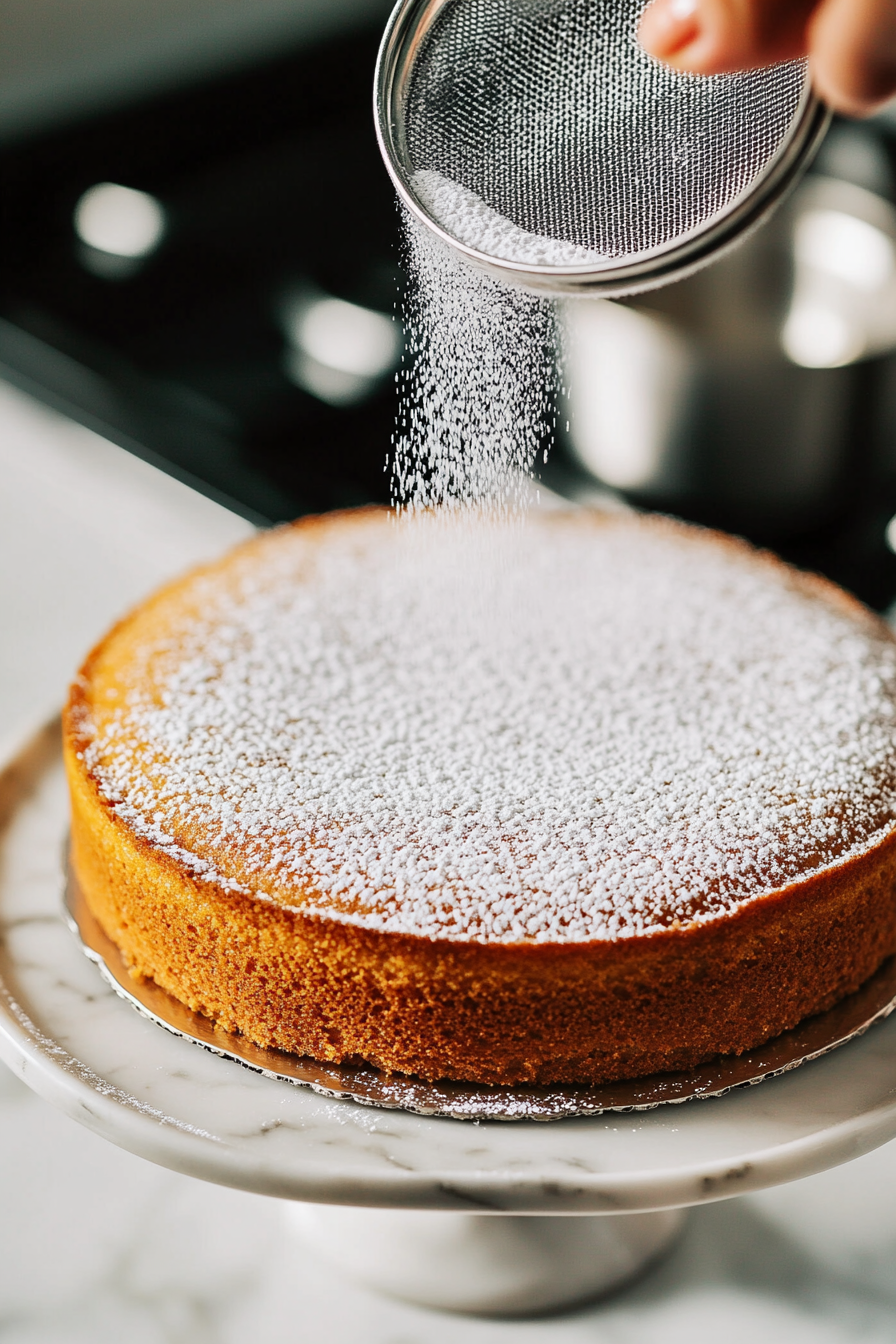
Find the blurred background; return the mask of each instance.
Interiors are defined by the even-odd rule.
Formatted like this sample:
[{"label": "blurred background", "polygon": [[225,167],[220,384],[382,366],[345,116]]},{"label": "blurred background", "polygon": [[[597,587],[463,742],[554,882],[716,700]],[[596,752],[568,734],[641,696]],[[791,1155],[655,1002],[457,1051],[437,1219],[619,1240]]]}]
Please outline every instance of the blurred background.
[{"label": "blurred background", "polygon": [[[388,497],[386,458],[394,421],[394,372],[401,357],[398,216],[374,140],[370,110],[372,67],[389,0],[0,0],[0,757],[57,708],[78,659],[111,619],[163,579],[250,533],[253,523]],[[117,1149],[55,1111],[0,1066],[0,1339],[5,1344],[223,1344],[238,1340],[390,1344],[510,1344],[698,1344],[702,1341],[873,1344],[892,1340],[896,1318],[896,1144],[811,1180],[696,1211],[674,1255],[618,1297],[550,1322],[458,1321],[385,1301],[350,1286],[297,1245],[279,1203],[172,1174]],[[632,304],[576,303],[564,308],[567,389],[544,482],[574,500],[607,495],[735,530],[836,578],[882,611],[896,599],[896,121],[884,116],[867,125],[836,124],[812,174],[764,231],[708,272]]]},{"label": "blurred background", "polygon": [[[401,355],[398,219],[390,185],[379,161],[370,112],[372,68],[387,5],[378,0],[59,0],[2,0],[0,57],[0,364],[8,379],[259,522],[388,498],[386,460],[394,419],[394,373]],[[631,303],[575,302],[564,309],[567,393],[544,482],[576,499],[607,488],[636,503],[736,531],[840,582],[883,611],[896,594],[896,207],[894,201],[896,115],[863,125],[836,123],[809,177],[769,225],[733,255],[688,281]]]},{"label": "blurred background", "polygon": [[7,0],[0,13],[0,361],[11,379],[120,443],[230,501],[255,519],[278,520],[309,511],[385,498],[383,464],[393,425],[392,375],[400,349],[395,324],[397,214],[377,150],[370,111],[373,61],[388,6],[379,0],[100,0]]}]

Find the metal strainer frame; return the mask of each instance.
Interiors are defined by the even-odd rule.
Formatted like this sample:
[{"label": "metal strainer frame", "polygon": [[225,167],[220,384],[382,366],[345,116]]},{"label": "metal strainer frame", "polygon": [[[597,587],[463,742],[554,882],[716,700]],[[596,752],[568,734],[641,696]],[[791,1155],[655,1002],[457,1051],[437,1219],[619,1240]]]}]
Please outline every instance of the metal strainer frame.
[{"label": "metal strainer frame", "polygon": [[399,0],[389,19],[379,51],[374,81],[374,109],[377,135],[382,155],[402,203],[429,229],[474,264],[498,278],[541,293],[612,298],[640,293],[679,280],[715,260],[721,253],[735,246],[767,218],[808,166],[828,128],[832,114],[813,91],[808,76],[790,134],[751,185],[708,222],[667,243],[642,252],[622,263],[617,259],[566,266],[537,265],[495,257],[460,242],[434,219],[409,182],[413,170],[407,146],[406,115],[415,59],[444,7],[458,0]]}]

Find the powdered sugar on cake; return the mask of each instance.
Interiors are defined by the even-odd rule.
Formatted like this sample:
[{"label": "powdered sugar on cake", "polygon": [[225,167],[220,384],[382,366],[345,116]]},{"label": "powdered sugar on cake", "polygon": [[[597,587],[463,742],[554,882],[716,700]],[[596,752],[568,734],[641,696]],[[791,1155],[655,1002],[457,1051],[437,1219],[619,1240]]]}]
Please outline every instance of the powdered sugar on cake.
[{"label": "powdered sugar on cake", "polygon": [[147,639],[131,662],[127,695],[95,706],[84,718],[85,756],[103,795],[137,833],[186,862],[198,878],[367,928],[445,939],[554,942],[626,937],[714,916],[869,848],[896,820],[896,647],[876,622],[813,592],[778,566],[736,546],[665,523],[566,515],[474,530],[462,522],[399,524],[376,514],[274,533],[180,591],[165,640]]}]

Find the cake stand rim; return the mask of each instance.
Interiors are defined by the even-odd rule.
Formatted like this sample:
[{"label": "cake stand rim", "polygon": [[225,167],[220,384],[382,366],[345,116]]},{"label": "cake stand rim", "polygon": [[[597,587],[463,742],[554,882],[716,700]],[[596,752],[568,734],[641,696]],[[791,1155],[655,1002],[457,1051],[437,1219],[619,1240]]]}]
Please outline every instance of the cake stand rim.
[{"label": "cake stand rim", "polygon": [[[648,1212],[714,1202],[814,1174],[870,1151],[896,1135],[896,1091],[857,1114],[795,1138],[725,1156],[644,1171],[579,1171],[565,1180],[549,1174],[467,1169],[360,1171],[346,1164],[294,1163],[288,1171],[274,1163],[248,1158],[236,1145],[148,1106],[97,1074],[58,1041],[45,1035],[16,999],[5,972],[11,955],[4,947],[0,961],[0,1056],[38,1095],[111,1142],[163,1166],[219,1184],[283,1198],[344,1205],[479,1212],[582,1215]],[[9,808],[10,781],[39,775],[58,762],[58,719],[53,719],[0,769],[0,840],[16,810],[15,787]],[[530,1122],[540,1130],[601,1122],[599,1117],[552,1123]],[[498,1121],[489,1123],[491,1136],[516,1127]],[[407,1123],[433,1124],[430,1119],[403,1112]],[[440,1118],[435,1124],[468,1126],[468,1122]],[[772,1079],[753,1091],[768,1094]],[[702,1106],[724,1105],[725,1097]]]},{"label": "cake stand rim", "polygon": [[[603,1089],[589,1089],[585,1098],[576,1097],[575,1089],[559,1086],[543,1090],[563,1098],[566,1108],[547,1115],[534,1104],[529,1112],[525,1111],[527,1089],[506,1088],[510,1102],[516,1099],[517,1107],[471,1107],[465,1112],[450,1109],[450,1102],[431,1102],[428,1110],[410,1100],[387,1100],[387,1087],[397,1081],[372,1068],[369,1075],[374,1081],[366,1095],[348,1080],[339,1091],[334,1080],[326,1077],[327,1067],[312,1059],[300,1059],[312,1074],[317,1067],[322,1076],[310,1079],[282,1069],[284,1057],[277,1051],[266,1051],[218,1029],[215,1024],[194,1014],[153,981],[129,984],[124,958],[99,925],[72,870],[66,844],[63,907],[70,929],[87,958],[98,967],[106,983],[131,1007],[158,1026],[209,1051],[288,1085],[309,1087],[322,1096],[382,1109],[467,1122],[478,1120],[519,1123],[529,1119],[551,1124],[563,1119],[626,1114],[721,1098],[733,1091],[759,1085],[833,1053],[857,1039],[896,1012],[896,955],[891,955],[861,987],[825,1013],[818,1014],[761,1046],[740,1056],[718,1062],[742,1068],[739,1080],[723,1080],[712,1087],[700,1075],[711,1075],[713,1062],[688,1074],[657,1075],[608,1085],[608,1092],[640,1083],[656,1086],[684,1078],[680,1094],[648,1100],[644,1097],[612,1100],[586,1108],[587,1100]],[[801,1028],[817,1033],[815,1042],[802,1054],[785,1054],[763,1067],[751,1061],[768,1049],[797,1035]],[[824,1026],[840,1016],[839,1010],[869,999],[878,1006],[847,1031],[828,1036]],[[438,1086],[398,1076],[397,1082],[423,1094],[438,1092]],[[379,1096],[376,1090],[379,1077],[383,1079]],[[480,1090],[471,1084],[471,1094]]]},{"label": "cake stand rim", "polygon": [[545,1198],[545,1179],[460,1170],[439,1172],[438,1195],[432,1196],[432,1172],[357,1172],[347,1167],[327,1169],[314,1162],[314,1170],[284,1172],[261,1163],[249,1165],[235,1147],[155,1113],[94,1075],[55,1041],[41,1040],[39,1029],[29,1031],[10,1008],[10,995],[0,972],[0,1057],[24,1083],[49,1103],[113,1144],[166,1168],[213,1183],[268,1196],[315,1203],[362,1207],[422,1209],[502,1215],[515,1214],[582,1216],[646,1213],[713,1203],[819,1173],[865,1154],[896,1137],[896,1099],[824,1130],[763,1149],[747,1150],[734,1162],[729,1158],[642,1172],[581,1172],[566,1190],[552,1177],[555,1199]]}]

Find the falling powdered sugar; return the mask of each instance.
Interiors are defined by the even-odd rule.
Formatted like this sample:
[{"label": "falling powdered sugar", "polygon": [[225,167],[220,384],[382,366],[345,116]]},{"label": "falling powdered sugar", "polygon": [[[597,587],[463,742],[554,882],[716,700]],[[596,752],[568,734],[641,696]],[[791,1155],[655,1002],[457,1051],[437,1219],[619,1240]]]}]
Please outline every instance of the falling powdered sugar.
[{"label": "falling powdered sugar", "polygon": [[499,283],[463,259],[410,215],[404,214],[404,235],[409,284],[404,306],[406,349],[399,379],[400,405],[392,461],[392,501],[399,513],[417,513],[427,509],[468,510],[506,519],[524,511],[530,490],[530,480],[539,454],[544,452],[553,431],[556,375],[554,313],[549,301]]},{"label": "falling powdered sugar", "polygon": [[[467,563],[465,528],[440,525],[400,528],[377,512],[307,523],[267,535],[161,597],[113,634],[91,671],[92,688],[78,720],[84,758],[104,798],[128,826],[207,882],[337,921],[386,932],[488,943],[551,943],[624,938],[717,918],[760,896],[860,854],[892,832],[896,818],[896,647],[882,625],[848,600],[741,545],[663,521],[584,514],[540,515],[494,533],[491,562]],[[486,589],[488,600],[471,610],[470,593]]]}]

